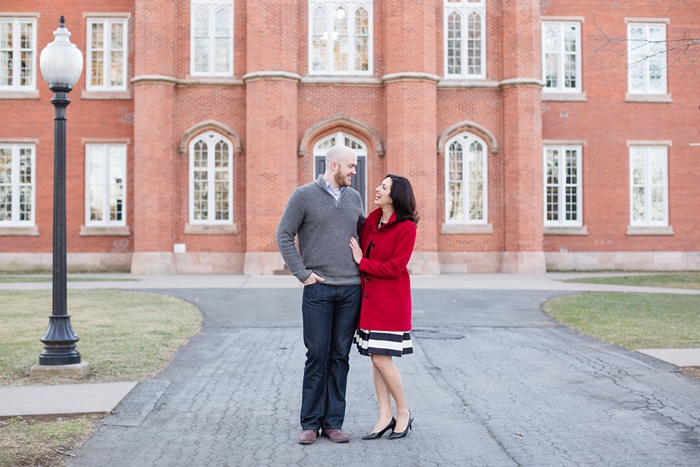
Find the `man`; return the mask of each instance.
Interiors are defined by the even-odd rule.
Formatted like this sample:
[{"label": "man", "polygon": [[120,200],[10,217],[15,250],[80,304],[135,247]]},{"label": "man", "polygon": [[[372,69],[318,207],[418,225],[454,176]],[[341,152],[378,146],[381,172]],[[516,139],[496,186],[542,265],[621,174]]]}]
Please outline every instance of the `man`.
[{"label": "man", "polygon": [[[307,349],[304,373],[300,419],[302,430],[297,441],[302,444],[313,444],[322,428],[322,435],[334,442],[349,442],[348,435],[342,431],[346,404],[345,400],[347,377],[349,369],[349,354],[358,320],[361,300],[360,276],[349,246],[350,238],[357,238],[365,216],[360,194],[349,185],[356,172],[357,157],[352,149],[344,146],[333,146],[326,155],[326,172],[313,182],[295,189],[287,203],[277,230],[276,241],[281,254],[290,271],[304,285],[302,306],[304,343]],[[298,251],[293,240],[298,237]]]}]

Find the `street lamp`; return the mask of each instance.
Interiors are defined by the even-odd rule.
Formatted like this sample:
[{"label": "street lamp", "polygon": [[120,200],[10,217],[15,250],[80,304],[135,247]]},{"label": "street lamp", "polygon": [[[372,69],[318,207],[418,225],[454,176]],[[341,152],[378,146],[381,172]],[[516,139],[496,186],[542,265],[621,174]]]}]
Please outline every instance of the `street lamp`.
[{"label": "street lamp", "polygon": [[71,33],[66,29],[64,17],[60,16],[60,25],[54,33],[55,39],[42,50],[40,58],[40,67],[43,78],[49,85],[49,89],[55,94],[51,102],[55,108],[54,145],[54,196],[53,219],[53,299],[52,314],[49,318],[48,328],[41,341],[44,345],[44,349],[39,358],[39,364],[49,366],[81,364],[81,357],[75,345],[79,339],[72,329],[67,311],[66,208],[66,108],[70,102],[67,95],[81,76],[83,61],[82,53],[69,39]]}]

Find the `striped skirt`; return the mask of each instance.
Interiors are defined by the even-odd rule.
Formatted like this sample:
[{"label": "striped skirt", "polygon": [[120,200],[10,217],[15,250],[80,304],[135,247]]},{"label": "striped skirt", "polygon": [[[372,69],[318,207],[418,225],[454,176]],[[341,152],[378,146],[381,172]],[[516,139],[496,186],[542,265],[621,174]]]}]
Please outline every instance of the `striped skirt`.
[{"label": "striped skirt", "polygon": [[370,355],[375,354],[399,357],[403,355],[412,354],[413,350],[410,332],[375,331],[362,329],[357,329],[354,338],[359,353],[363,355]]}]

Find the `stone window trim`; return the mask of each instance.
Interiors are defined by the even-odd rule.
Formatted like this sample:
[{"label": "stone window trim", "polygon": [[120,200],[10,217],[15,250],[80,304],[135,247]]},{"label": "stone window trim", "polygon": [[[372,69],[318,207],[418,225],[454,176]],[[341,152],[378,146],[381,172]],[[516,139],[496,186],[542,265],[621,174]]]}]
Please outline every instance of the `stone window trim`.
[{"label": "stone window trim", "polygon": [[180,140],[178,147],[178,153],[182,155],[186,154],[188,146],[193,139],[201,134],[211,131],[223,134],[225,136],[233,143],[233,150],[235,155],[239,156],[243,153],[243,149],[242,141],[238,133],[233,130],[229,127],[215,120],[207,120],[194,125],[185,131]]},{"label": "stone window trim", "polygon": [[0,99],[33,99],[37,100],[40,99],[40,94],[38,88],[37,90],[19,91],[0,91]]},{"label": "stone window trim", "polygon": [[544,92],[543,90],[541,100],[544,101],[557,101],[580,102],[587,102],[586,92]]},{"label": "stone window trim", "polygon": [[[445,225],[450,226],[483,227],[488,225],[489,179],[488,144],[478,135],[469,131],[463,131],[455,134],[445,142],[444,162],[445,166],[444,183],[444,199],[445,217],[442,231]],[[456,144],[459,148],[460,162],[453,167],[448,148]],[[473,160],[469,155],[471,148],[476,145],[479,149],[480,158]],[[476,192],[476,197],[472,197],[471,183],[480,184],[481,189]],[[456,188],[454,192],[451,187],[458,184],[461,180],[461,188]],[[478,233],[487,233],[488,229],[484,232],[477,228]],[[455,213],[457,218],[451,218],[451,213]],[[459,177],[452,178],[452,174],[459,174]],[[472,218],[473,214],[480,216]],[[473,174],[477,178],[472,178]]]},{"label": "stone window trim", "polygon": [[653,18],[633,17],[627,17],[623,19],[626,24],[631,23],[655,23],[670,24],[670,18]]},{"label": "stone window trim", "polygon": [[0,226],[0,236],[40,236],[38,226],[34,225],[34,226],[21,227],[17,226],[10,226],[8,227]]},{"label": "stone window trim", "polygon": [[[10,220],[0,220],[0,229],[4,229],[5,235],[34,235],[35,231],[37,236],[36,221],[37,205],[36,198],[37,184],[36,180],[37,166],[37,159],[36,150],[39,139],[31,138],[0,138],[0,145],[10,150],[10,166],[11,174],[8,182],[2,183],[12,196],[9,205]],[[29,149],[29,181],[22,180],[22,156],[21,152]],[[21,190],[28,187],[30,191],[29,201],[24,203],[29,205],[29,209],[23,209]],[[21,220],[23,213],[28,213],[28,219]]]},{"label": "stone window trim", "polygon": [[480,225],[474,224],[463,224],[443,223],[441,227],[441,235],[489,235],[494,234],[493,225],[490,223]]},{"label": "stone window trim", "polygon": [[[653,235],[670,235],[669,230],[669,187],[668,166],[670,141],[628,141],[629,153],[628,157],[629,171],[629,205],[630,219],[628,235],[634,235],[638,232],[647,232],[640,235],[650,234],[650,232],[660,232]],[[661,203],[662,219],[653,219],[654,199],[654,189],[660,189],[662,198]],[[653,165],[655,159],[661,170],[661,178],[654,180],[654,170]],[[636,156],[641,163],[642,172],[636,173],[634,162]],[[635,200],[641,200],[641,210],[635,210]],[[642,214],[642,218],[635,219],[635,214]],[[642,195],[635,198],[635,190]],[[635,173],[640,176],[635,178]]]},{"label": "stone window trim", "polygon": [[661,146],[672,147],[672,141],[668,140],[628,140],[626,143],[628,147],[635,146]]},{"label": "stone window trim", "polygon": [[625,101],[632,103],[673,103],[673,101],[671,93],[663,94],[651,94],[631,93],[627,92],[625,96]]},{"label": "stone window trim", "polygon": [[[82,138],[84,148],[85,160],[85,201],[84,226],[81,226],[81,235],[129,235],[127,224],[128,152],[128,138],[123,138],[119,141],[111,140],[101,140],[97,138]],[[92,169],[91,148],[95,149],[100,147],[104,149],[102,160],[104,172],[104,178],[100,181],[101,195],[103,199],[102,208],[100,212],[102,219],[91,220],[92,207],[92,177],[93,173]],[[107,177],[116,166],[109,149],[117,147],[120,151],[117,161],[121,162],[119,170],[121,174],[121,187],[122,193],[120,219],[110,220],[111,208],[109,202],[111,188],[110,181]]]},{"label": "stone window trim", "polygon": [[[665,18],[625,18],[627,46],[627,85],[626,102],[670,102],[671,98],[668,92],[668,81],[667,70],[668,66],[666,50],[654,50],[654,41],[649,28],[662,29],[663,41],[667,40],[668,36],[667,25],[671,23]],[[658,89],[652,88],[651,68],[651,61],[660,58],[664,62],[659,65],[660,75],[658,79]],[[637,39],[632,38],[632,29],[636,26],[643,29],[642,45],[636,44]],[[641,79],[644,84],[641,88],[633,89],[634,79]],[[634,73],[638,65],[641,69],[641,78]],[[642,51],[642,55],[636,54]]]},{"label": "stone window trim", "polygon": [[83,237],[92,236],[131,236],[130,230],[128,225],[122,226],[91,226],[81,225],[79,236]]},{"label": "stone window trim", "polygon": [[664,226],[633,226],[629,225],[627,228],[626,235],[631,236],[671,236],[675,235],[672,225]]},{"label": "stone window trim", "polygon": [[[443,52],[443,76],[460,79],[471,78],[485,78],[487,65],[487,23],[486,0],[477,0],[472,2],[462,2],[458,3],[443,1],[443,42],[442,46]],[[450,25],[449,17],[456,13],[459,17],[461,28],[459,42],[460,59],[458,65],[461,69],[460,73],[449,73],[450,65],[449,61],[450,39],[449,35]],[[469,74],[468,49],[470,40],[469,35],[470,17],[474,14],[478,15],[480,36],[477,42],[479,47],[478,66],[478,73]]]},{"label": "stone window trim", "polygon": [[580,226],[543,226],[543,234],[547,236],[585,236],[589,235],[586,225]]},{"label": "stone window trim", "polygon": [[383,157],[385,153],[383,141],[376,129],[362,121],[343,114],[338,114],[319,121],[312,125],[305,131],[300,140],[298,148],[298,157],[304,157],[307,155],[313,155],[313,145],[322,137],[333,132],[342,131],[354,136],[367,143],[367,151],[368,157],[373,153],[378,157]]},{"label": "stone window trim", "polygon": [[543,139],[542,144],[545,145],[552,145],[575,146],[579,146],[586,147],[586,140],[568,139]]},{"label": "stone window trim", "polygon": [[500,149],[497,141],[494,135],[486,128],[472,121],[463,121],[456,123],[444,130],[440,135],[437,142],[437,156],[444,156],[445,147],[448,140],[461,133],[468,132],[476,135],[483,139],[489,147],[489,152],[492,154],[498,154]]},{"label": "stone window trim", "polygon": [[238,223],[234,222],[233,224],[227,225],[210,225],[186,223],[184,229],[183,233],[187,235],[236,235],[240,234]]},{"label": "stone window trim", "polygon": [[[82,14],[85,20],[86,36],[86,42],[84,54],[85,65],[85,86],[81,91],[80,99],[89,100],[127,100],[133,97],[131,91],[127,89],[130,83],[129,76],[131,73],[129,66],[129,55],[130,45],[132,45],[131,16],[130,12],[88,12]],[[112,87],[111,85],[93,86],[90,81],[92,76],[91,63],[91,33],[90,28],[93,22],[103,20],[105,25],[114,22],[118,22],[124,24],[123,51],[123,81],[122,85]],[[104,79],[106,81],[111,78],[105,75]],[[111,46],[108,51],[111,55],[112,51]]]},{"label": "stone window trim", "polygon": [[89,90],[83,89],[81,92],[80,98],[84,100],[129,100],[134,99],[131,90],[113,91],[107,91]]}]

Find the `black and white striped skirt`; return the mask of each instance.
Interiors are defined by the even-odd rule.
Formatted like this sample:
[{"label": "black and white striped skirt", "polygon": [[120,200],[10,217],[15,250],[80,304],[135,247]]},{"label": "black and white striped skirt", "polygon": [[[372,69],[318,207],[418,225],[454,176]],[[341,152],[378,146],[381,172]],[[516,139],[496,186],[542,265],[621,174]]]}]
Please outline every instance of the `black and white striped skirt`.
[{"label": "black and white striped skirt", "polygon": [[375,331],[362,329],[357,329],[354,338],[358,351],[363,355],[370,355],[374,354],[400,357],[403,355],[412,354],[413,350],[410,332]]}]

